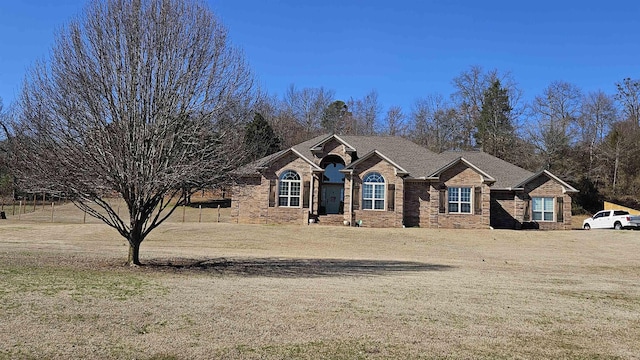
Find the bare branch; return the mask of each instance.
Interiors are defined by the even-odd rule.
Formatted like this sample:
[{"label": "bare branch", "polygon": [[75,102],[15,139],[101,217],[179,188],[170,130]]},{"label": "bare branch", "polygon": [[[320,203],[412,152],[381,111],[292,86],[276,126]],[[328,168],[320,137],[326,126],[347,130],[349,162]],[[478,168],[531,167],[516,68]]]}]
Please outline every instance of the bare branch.
[{"label": "bare branch", "polygon": [[[136,251],[136,258],[129,260],[137,264],[137,250],[146,235],[168,217],[183,198],[176,195],[228,180],[229,173],[244,155],[237,143],[241,141],[243,125],[249,117],[255,96],[253,78],[241,52],[230,44],[226,29],[202,2],[187,0],[96,0],[88,6],[82,20],[72,21],[58,36],[49,62],[37,64],[28,77],[21,100],[21,117],[12,125],[16,174],[23,183],[36,184],[70,194],[78,206],[118,230]],[[119,216],[104,199],[112,193],[120,195],[128,207],[128,219]]]}]

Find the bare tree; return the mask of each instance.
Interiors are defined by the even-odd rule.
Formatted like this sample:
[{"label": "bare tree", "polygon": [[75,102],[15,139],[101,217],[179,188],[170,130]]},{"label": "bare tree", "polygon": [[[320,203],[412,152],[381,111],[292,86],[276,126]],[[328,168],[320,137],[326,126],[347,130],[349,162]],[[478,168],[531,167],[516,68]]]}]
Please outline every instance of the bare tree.
[{"label": "bare tree", "polygon": [[306,137],[310,138],[321,133],[321,120],[325,109],[333,102],[334,96],[334,92],[323,88],[304,88],[298,91],[293,84],[289,86],[284,97],[284,103],[287,109],[304,128],[306,133]]},{"label": "bare tree", "polygon": [[355,125],[352,134],[357,135],[374,135],[376,132],[376,127],[378,123],[381,110],[378,100],[378,91],[372,90],[361,99],[351,99],[347,104],[352,113],[353,118]]},{"label": "bare tree", "polygon": [[584,163],[586,166],[586,177],[593,180],[595,176],[594,171],[598,167],[599,153],[598,149],[605,139],[605,137],[611,128],[617,117],[617,110],[613,98],[601,91],[590,93],[583,99],[581,111],[579,118],[577,119],[580,139],[579,148],[583,149],[588,158]]},{"label": "bare tree", "polygon": [[531,117],[536,125],[530,129],[530,137],[542,155],[544,164],[546,168],[564,173],[568,176],[570,171],[569,152],[576,141],[578,135],[577,120],[580,115],[582,100],[581,90],[576,86],[566,82],[554,81],[544,91],[543,95],[536,96],[531,107]]},{"label": "bare tree", "polygon": [[[21,116],[13,125],[11,140],[16,163],[16,174],[23,183],[66,192],[79,207],[117,230],[129,243],[129,264],[139,264],[140,245],[149,233],[163,222],[194,190],[226,180],[241,154],[241,119],[254,94],[253,78],[240,51],[229,44],[226,29],[202,2],[188,0],[103,0],[90,3],[81,19],[73,21],[57,35],[49,63],[39,63],[26,80],[21,101]],[[128,208],[128,216],[121,218],[106,197],[112,193],[120,194]]]},{"label": "bare tree", "polygon": [[457,119],[455,111],[447,101],[439,94],[434,94],[418,100],[414,103],[410,117],[410,127],[409,134],[413,141],[428,148],[433,151],[440,152],[455,148],[455,140],[457,131],[459,130],[456,122]]},{"label": "bare tree", "polygon": [[622,112],[626,119],[624,120],[633,121],[636,125],[640,126],[640,81],[629,78],[625,78],[622,82],[616,83],[617,91],[615,98],[622,106]]},{"label": "bare tree", "polygon": [[406,130],[405,117],[401,107],[396,105],[397,106],[391,106],[388,110],[384,122],[385,134],[392,136],[401,136],[405,135]]}]

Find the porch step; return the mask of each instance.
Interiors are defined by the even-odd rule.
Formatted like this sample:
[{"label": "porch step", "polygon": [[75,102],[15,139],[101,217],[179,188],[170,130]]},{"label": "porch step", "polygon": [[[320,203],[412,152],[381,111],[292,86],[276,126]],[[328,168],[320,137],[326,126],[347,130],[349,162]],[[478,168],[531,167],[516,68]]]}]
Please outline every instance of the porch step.
[{"label": "porch step", "polygon": [[322,215],[318,216],[318,220],[317,224],[320,225],[342,226],[344,225],[344,215],[340,214],[331,214],[327,215]]}]

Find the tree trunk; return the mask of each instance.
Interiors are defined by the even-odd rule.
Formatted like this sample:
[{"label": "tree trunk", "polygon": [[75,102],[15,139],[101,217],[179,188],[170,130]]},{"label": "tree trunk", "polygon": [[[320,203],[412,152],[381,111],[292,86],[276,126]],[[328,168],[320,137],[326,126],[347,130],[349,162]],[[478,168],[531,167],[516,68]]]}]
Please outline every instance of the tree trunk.
[{"label": "tree trunk", "polygon": [[141,265],[139,258],[140,243],[135,243],[137,244],[133,245],[130,243],[129,248],[128,260],[127,264],[130,266],[134,266]]}]

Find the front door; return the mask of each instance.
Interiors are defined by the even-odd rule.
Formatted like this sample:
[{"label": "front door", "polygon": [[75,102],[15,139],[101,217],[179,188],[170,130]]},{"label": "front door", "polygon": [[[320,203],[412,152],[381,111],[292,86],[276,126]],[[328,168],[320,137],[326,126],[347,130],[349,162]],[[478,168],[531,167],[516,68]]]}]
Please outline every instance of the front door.
[{"label": "front door", "polygon": [[322,204],[325,208],[327,214],[338,214],[342,211],[343,197],[343,190],[344,188],[342,184],[323,184],[322,189]]}]

